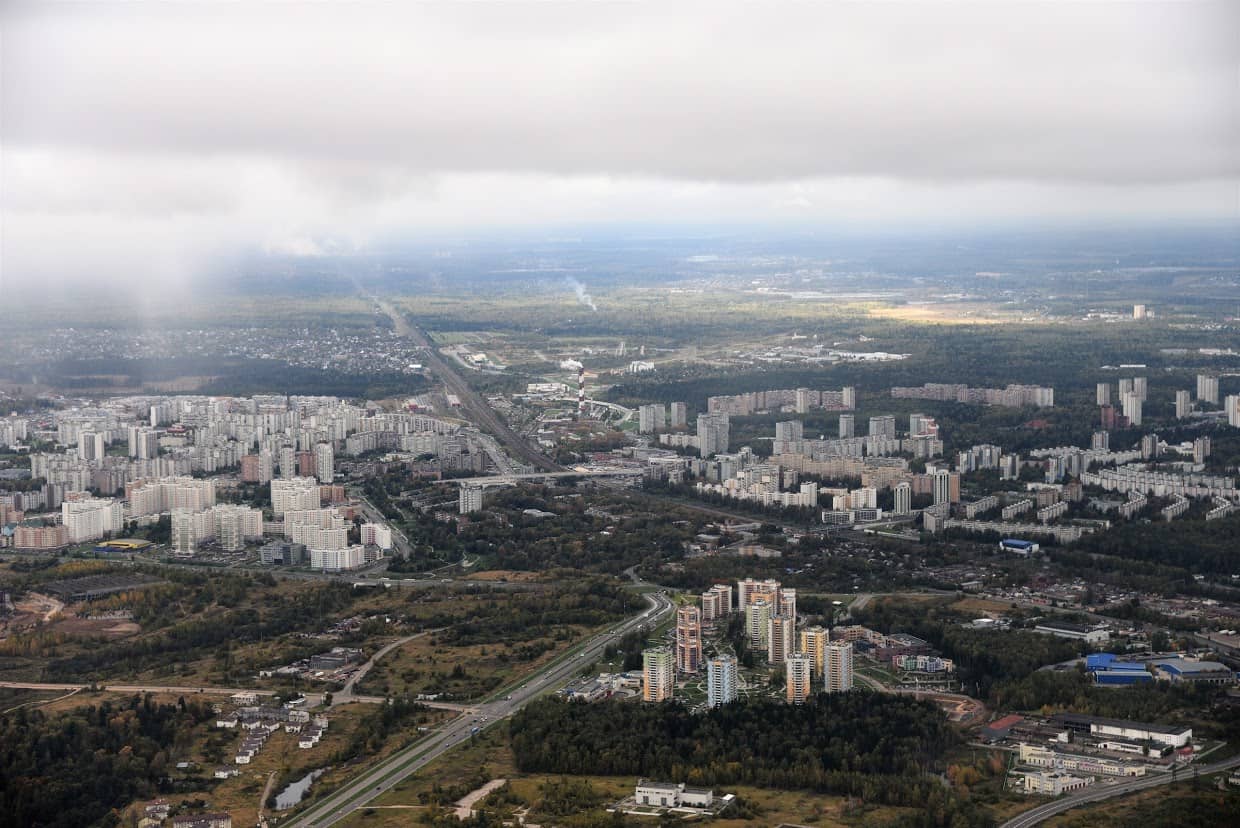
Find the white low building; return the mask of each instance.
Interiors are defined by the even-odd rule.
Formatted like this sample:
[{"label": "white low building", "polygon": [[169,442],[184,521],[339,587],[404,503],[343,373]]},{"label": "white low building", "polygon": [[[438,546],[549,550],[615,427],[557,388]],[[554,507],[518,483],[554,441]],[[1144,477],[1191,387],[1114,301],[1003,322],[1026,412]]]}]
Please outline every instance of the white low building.
[{"label": "white low building", "polygon": [[1023,777],[1023,789],[1025,793],[1055,796],[1081,789],[1094,783],[1091,777],[1078,777],[1058,772],[1038,771],[1026,772]]},{"label": "white low building", "polygon": [[636,804],[650,807],[710,809],[716,804],[713,790],[687,787],[684,783],[669,783],[640,780],[636,786],[634,799]]}]

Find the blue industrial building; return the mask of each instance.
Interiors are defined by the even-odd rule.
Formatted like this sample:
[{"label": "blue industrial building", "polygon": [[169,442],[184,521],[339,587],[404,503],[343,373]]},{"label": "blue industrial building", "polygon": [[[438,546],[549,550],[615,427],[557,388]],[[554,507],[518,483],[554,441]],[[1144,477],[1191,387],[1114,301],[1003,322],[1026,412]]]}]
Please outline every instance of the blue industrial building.
[{"label": "blue industrial building", "polygon": [[1093,675],[1097,684],[1107,686],[1124,686],[1154,681],[1154,677],[1150,672],[1143,670],[1139,671],[1126,669],[1116,670],[1104,670],[1094,670]]},{"label": "blue industrial building", "polygon": [[1086,656],[1086,667],[1098,684],[1109,686],[1123,686],[1152,681],[1154,677],[1145,664],[1140,662],[1122,661],[1114,653],[1094,653]]}]

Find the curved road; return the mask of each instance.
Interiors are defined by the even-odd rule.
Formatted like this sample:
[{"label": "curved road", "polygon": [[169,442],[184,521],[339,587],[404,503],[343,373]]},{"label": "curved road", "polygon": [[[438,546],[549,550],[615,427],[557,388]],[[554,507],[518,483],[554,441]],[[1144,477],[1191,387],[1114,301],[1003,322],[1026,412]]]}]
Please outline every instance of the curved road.
[{"label": "curved road", "polygon": [[506,694],[475,705],[474,716],[461,716],[444,725],[441,729],[399,751],[313,804],[291,824],[297,828],[322,828],[335,824],[470,737],[474,728],[482,729],[492,726],[543,694],[560,686],[580,673],[582,666],[596,659],[609,642],[642,625],[653,626],[673,611],[674,603],[661,592],[645,594],[650,605],[645,611],[569,650],[515,687],[509,687]]},{"label": "curved road", "polygon": [[[1094,785],[1081,791],[1034,808],[1002,824],[1001,828],[1030,828],[1049,818],[1074,808],[1111,798],[1171,783],[1173,778],[1169,772],[1108,785]],[[1196,768],[1198,774],[1202,776],[1240,766],[1240,756],[1236,756]],[[1192,765],[1182,770],[1192,772]],[[1178,778],[1183,782],[1183,774]]]},{"label": "curved road", "polygon": [[333,706],[355,700],[354,690],[356,686],[369,672],[377,662],[393,650],[429,634],[441,631],[446,628],[441,627],[424,631],[403,637],[388,644],[379,650],[366,662],[357,669],[338,693],[333,695]]}]

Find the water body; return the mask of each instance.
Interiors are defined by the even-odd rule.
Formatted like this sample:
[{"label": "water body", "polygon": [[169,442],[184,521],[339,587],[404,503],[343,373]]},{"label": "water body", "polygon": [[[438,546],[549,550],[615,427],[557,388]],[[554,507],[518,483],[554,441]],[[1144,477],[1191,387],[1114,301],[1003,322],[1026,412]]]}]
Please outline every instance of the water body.
[{"label": "water body", "polygon": [[315,780],[327,771],[326,767],[312,771],[302,778],[291,783],[276,796],[276,810],[286,810],[294,807],[302,800]]}]

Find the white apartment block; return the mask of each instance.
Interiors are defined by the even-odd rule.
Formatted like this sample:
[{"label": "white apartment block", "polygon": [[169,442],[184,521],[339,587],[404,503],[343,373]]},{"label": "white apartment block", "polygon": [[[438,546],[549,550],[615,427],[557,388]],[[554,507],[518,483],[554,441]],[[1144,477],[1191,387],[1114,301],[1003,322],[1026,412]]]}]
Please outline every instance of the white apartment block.
[{"label": "white apartment block", "polygon": [[288,511],[301,510],[317,510],[320,505],[319,483],[313,478],[305,477],[294,477],[294,478],[271,480],[271,490],[272,510],[278,520]]},{"label": "white apartment block", "polygon": [[215,482],[184,476],[177,476],[150,480],[133,481],[127,488],[131,515],[135,517],[159,514],[176,510],[204,511],[216,504]]},{"label": "white apartment block", "polygon": [[72,501],[62,502],[62,523],[66,527],[70,542],[77,543],[99,539],[110,533],[120,532],[124,525],[124,517],[123,508],[120,502],[112,499],[103,499],[90,498]]},{"label": "white apartment block", "polygon": [[316,474],[319,482],[331,484],[334,480],[334,449],[331,442],[317,443],[314,449]]},{"label": "white apartment block", "polygon": [[667,408],[662,404],[647,404],[639,407],[639,433],[651,433],[665,429],[667,422]]},{"label": "white apartment block", "polygon": [[330,572],[346,571],[359,568],[366,563],[366,558],[364,548],[358,544],[349,547],[334,549],[309,549],[310,568]]},{"label": "white apartment block", "polygon": [[461,483],[459,491],[459,502],[458,500],[459,513],[463,515],[483,510],[483,487]]},{"label": "white apartment block", "polygon": [[1192,405],[1191,394],[1189,390],[1177,390],[1175,393],[1175,417],[1178,419],[1183,419],[1189,416],[1192,411]]},{"label": "white apartment block", "polygon": [[722,655],[715,658],[710,659],[707,665],[707,707],[713,708],[732,702],[737,698],[738,673],[737,661],[735,657],[730,655]]},{"label": "white apartment block", "polygon": [[365,523],[360,526],[362,544],[368,546],[376,546],[386,551],[390,550],[393,546],[391,529],[385,525],[374,523]]},{"label": "white apartment block", "polygon": [[181,557],[192,556],[199,545],[209,540],[215,539],[224,551],[242,551],[247,542],[261,540],[263,525],[261,510],[241,505],[221,504],[206,510],[173,509],[171,513],[171,544],[174,555]]},{"label": "white apartment block", "polygon": [[907,515],[911,513],[911,485],[906,482],[901,482],[894,487],[894,515]]},{"label": "white apartment block", "polygon": [[1207,402],[1217,405],[1219,402],[1219,382],[1217,377],[1207,375],[1199,374],[1196,379],[1197,400]]},{"label": "white apartment block", "polygon": [[711,413],[698,415],[697,426],[698,445],[701,457],[706,458],[722,452],[727,452],[730,441],[730,423],[728,413]]}]

